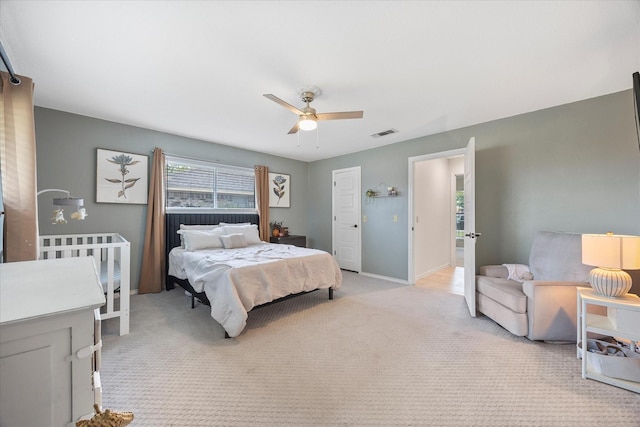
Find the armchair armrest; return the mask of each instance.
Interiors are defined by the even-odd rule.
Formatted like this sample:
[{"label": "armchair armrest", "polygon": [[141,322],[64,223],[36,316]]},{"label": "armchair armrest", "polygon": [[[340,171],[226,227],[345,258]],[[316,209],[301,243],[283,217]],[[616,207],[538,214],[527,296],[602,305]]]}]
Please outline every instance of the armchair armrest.
[{"label": "armchair armrest", "polygon": [[589,283],[573,281],[549,281],[527,280],[523,282],[523,291],[527,297],[527,308],[529,324],[529,331],[527,337],[532,340],[563,341],[575,342],[577,335],[577,287],[589,287]]},{"label": "armchair armrest", "polygon": [[486,265],[481,267],[479,272],[481,276],[484,276],[508,279],[508,269],[503,265]]}]

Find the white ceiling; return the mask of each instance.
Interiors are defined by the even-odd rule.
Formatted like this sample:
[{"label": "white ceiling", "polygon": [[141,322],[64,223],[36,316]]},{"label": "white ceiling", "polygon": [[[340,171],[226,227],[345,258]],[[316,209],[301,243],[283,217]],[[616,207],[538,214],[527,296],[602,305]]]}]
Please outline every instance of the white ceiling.
[{"label": "white ceiling", "polygon": [[[16,72],[34,79],[36,105],[203,140],[308,161],[337,156],[631,88],[631,74],[640,69],[640,1],[455,1],[187,1],[1,1],[0,6],[0,38]],[[364,119],[319,122],[318,149],[313,135],[305,132],[300,139],[287,133],[297,120],[296,115],[262,96],[269,92],[302,109],[304,105],[297,97],[298,88],[309,85],[319,86],[324,92],[312,105],[320,112],[364,110]],[[393,127],[400,133],[376,139],[370,135]]]}]

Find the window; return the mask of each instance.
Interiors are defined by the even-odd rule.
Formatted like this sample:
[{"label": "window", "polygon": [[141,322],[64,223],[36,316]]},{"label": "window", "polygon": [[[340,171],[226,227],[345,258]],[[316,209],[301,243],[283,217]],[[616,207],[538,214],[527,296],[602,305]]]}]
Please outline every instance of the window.
[{"label": "window", "polygon": [[255,196],[255,174],[253,169],[236,167],[209,162],[166,156],[165,167],[166,184],[165,189],[166,208],[170,211],[176,209],[227,210],[255,212],[256,207]]},{"label": "window", "polygon": [[464,238],[464,175],[456,175],[456,238]]}]

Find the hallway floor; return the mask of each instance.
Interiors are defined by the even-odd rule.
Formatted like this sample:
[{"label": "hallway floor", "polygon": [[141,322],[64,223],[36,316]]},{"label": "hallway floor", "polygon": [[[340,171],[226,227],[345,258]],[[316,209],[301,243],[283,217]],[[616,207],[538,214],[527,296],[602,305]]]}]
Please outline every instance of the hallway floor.
[{"label": "hallway floor", "polygon": [[456,266],[457,267],[448,267],[421,278],[416,281],[416,286],[442,289],[454,294],[460,295],[464,295],[464,268]]}]

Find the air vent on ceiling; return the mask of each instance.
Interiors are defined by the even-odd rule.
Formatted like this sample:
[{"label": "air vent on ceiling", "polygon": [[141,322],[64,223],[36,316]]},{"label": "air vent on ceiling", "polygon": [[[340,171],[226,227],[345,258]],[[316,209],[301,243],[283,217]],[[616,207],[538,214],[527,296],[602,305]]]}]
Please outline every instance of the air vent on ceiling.
[{"label": "air vent on ceiling", "polygon": [[371,137],[376,138],[377,138],[391,134],[397,133],[399,131],[397,130],[392,128],[378,133],[372,134]]}]

